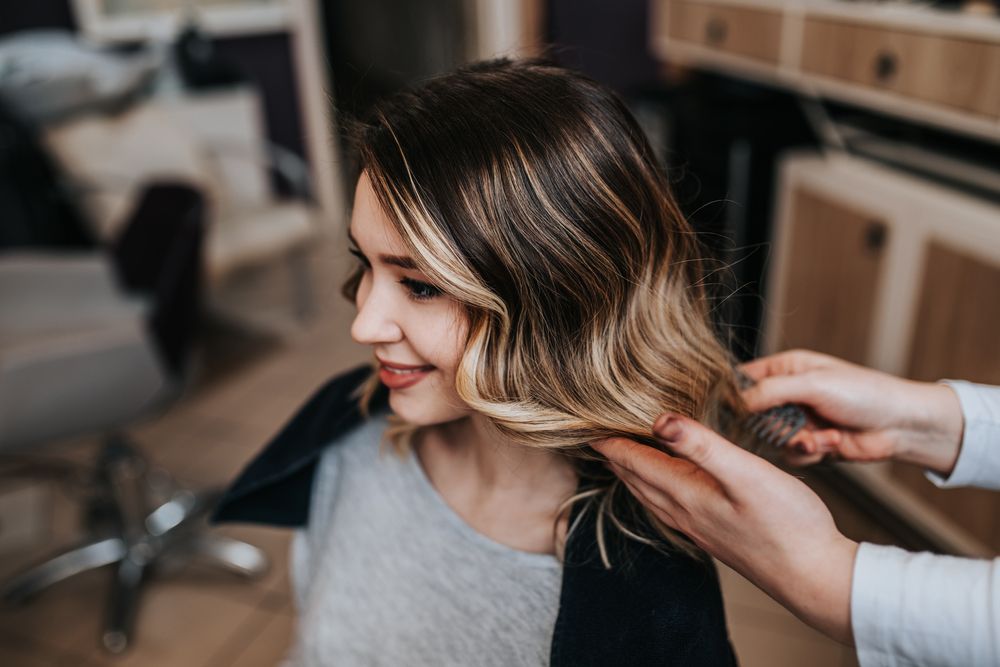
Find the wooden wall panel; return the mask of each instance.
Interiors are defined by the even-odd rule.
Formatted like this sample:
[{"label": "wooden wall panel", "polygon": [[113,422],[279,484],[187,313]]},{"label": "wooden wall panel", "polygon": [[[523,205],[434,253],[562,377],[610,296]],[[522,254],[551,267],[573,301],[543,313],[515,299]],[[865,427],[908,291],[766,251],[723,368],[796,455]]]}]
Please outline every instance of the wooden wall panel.
[{"label": "wooden wall panel", "polygon": [[883,251],[888,239],[888,227],[878,217],[822,197],[801,188],[794,194],[782,310],[780,314],[781,348],[804,347],[828,353],[859,363],[866,363],[874,314],[875,296],[880,279]]},{"label": "wooden wall panel", "polygon": [[[992,384],[1000,384],[1000,268],[1000,258],[992,264],[934,241],[928,247],[917,317],[911,348],[908,375],[915,379],[930,381],[946,378],[963,379]],[[939,489],[923,477],[922,471],[900,464],[892,467],[893,477],[1000,554],[1000,493],[975,489]]]}]

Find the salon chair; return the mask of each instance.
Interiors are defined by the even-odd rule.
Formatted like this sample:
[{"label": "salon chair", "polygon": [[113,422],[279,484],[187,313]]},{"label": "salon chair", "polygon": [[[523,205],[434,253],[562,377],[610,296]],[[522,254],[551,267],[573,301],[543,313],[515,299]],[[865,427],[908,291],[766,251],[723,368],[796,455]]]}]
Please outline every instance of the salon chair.
[{"label": "salon chair", "polygon": [[152,467],[125,434],[127,426],[170,405],[185,383],[198,320],[205,205],[199,192],[186,184],[161,183],[145,188],[123,232],[106,252],[60,253],[19,250],[0,254],[0,456],[6,462],[28,460],[20,469],[25,474],[41,463],[29,455],[61,441],[86,442],[80,436],[94,436],[104,439],[95,467],[87,474],[86,540],[9,580],[0,589],[6,602],[22,603],[49,586],[82,572],[107,566],[115,568],[102,643],[110,652],[122,652],[130,643],[143,584],[154,571],[166,572],[198,556],[242,575],[255,576],[266,571],[267,559],[255,546],[206,532],[204,518],[218,498],[218,491],[193,492],[178,487],[165,473]]}]

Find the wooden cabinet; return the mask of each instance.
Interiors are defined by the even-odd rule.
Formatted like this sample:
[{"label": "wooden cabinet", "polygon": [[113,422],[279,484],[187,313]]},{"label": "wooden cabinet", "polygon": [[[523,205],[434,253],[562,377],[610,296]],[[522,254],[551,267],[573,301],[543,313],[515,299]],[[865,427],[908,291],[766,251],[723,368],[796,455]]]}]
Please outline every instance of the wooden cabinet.
[{"label": "wooden cabinet", "polygon": [[[770,271],[764,351],[801,347],[824,351],[899,375],[927,381],[952,378],[1000,385],[1000,207],[858,158],[799,155],[782,161],[775,250]],[[958,553],[981,556],[1000,553],[1000,493],[971,489],[940,490],[912,467],[885,463],[872,465],[843,465],[839,469],[866,487],[899,514]]]},{"label": "wooden cabinet", "polygon": [[779,63],[780,53],[782,18],[780,13],[775,11],[700,1],[680,0],[671,2],[664,20],[671,38],[725,52],[775,64]]},{"label": "wooden cabinet", "polygon": [[991,118],[1000,116],[1000,44],[902,30],[890,27],[821,18],[807,18],[804,24],[800,66],[804,73],[829,77],[870,88],[893,92],[911,98],[949,107]]},{"label": "wooden cabinet", "polygon": [[783,0],[652,0],[651,50],[667,61],[721,71],[729,75],[786,87],[809,97],[818,96],[895,115],[979,137],[1000,140],[1000,23],[992,18],[945,11],[920,3],[887,7],[871,2],[845,2],[841,0],[812,0],[808,3]]}]

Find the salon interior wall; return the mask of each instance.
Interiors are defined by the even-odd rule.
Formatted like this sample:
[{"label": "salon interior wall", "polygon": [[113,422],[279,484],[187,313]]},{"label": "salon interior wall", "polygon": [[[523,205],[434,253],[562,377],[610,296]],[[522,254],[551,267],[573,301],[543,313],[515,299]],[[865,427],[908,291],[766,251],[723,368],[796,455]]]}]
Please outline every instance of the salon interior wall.
[{"label": "salon interior wall", "polygon": [[[271,32],[262,34],[219,37],[214,38],[215,47],[221,56],[237,65],[260,88],[267,124],[266,129],[269,140],[294,152],[308,162],[310,158],[305,142],[301,110],[302,103],[293,67],[293,56],[289,35],[285,32]],[[0,35],[31,29],[62,29],[74,31],[78,28],[71,5],[71,0],[30,0],[30,2],[0,1]]]}]

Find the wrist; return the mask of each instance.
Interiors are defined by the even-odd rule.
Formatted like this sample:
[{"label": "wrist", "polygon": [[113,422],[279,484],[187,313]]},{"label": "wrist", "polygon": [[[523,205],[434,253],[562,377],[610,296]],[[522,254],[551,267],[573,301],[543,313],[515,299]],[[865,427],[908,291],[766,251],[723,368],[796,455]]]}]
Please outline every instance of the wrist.
[{"label": "wrist", "polygon": [[902,426],[892,459],[925,468],[947,477],[954,468],[960,449],[964,425],[961,405],[955,391],[945,383],[913,383],[914,391],[909,394],[910,415]]},{"label": "wrist", "polygon": [[850,603],[854,564],[859,544],[838,533],[828,543],[816,546],[815,553],[808,556],[799,555],[796,559],[798,566],[791,569],[794,575],[786,578],[782,590],[782,602],[801,620],[828,636],[844,644],[853,645],[850,611]]}]

